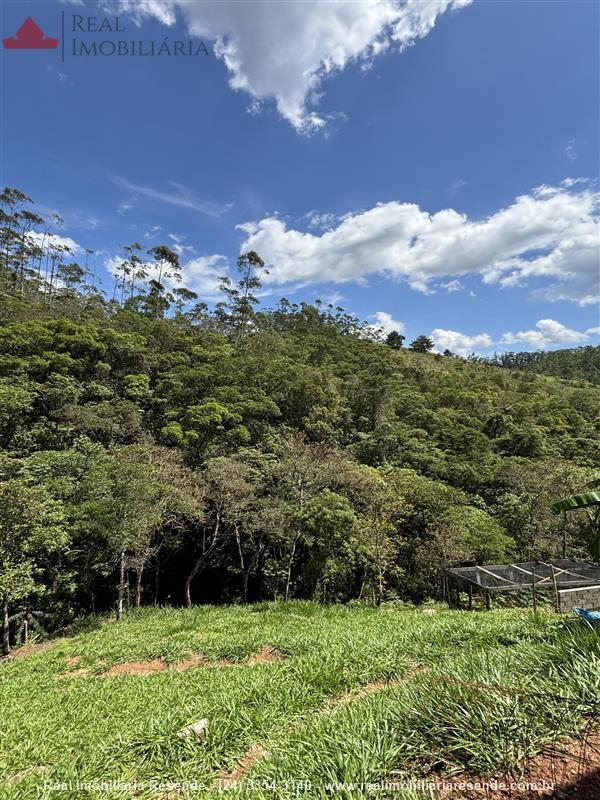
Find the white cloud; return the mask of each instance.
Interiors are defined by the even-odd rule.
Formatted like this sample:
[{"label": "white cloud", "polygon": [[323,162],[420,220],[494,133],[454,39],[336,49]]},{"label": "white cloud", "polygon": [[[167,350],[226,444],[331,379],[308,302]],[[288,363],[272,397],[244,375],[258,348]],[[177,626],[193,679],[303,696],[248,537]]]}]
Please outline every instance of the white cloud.
[{"label": "white cloud", "polygon": [[378,311],[370,317],[375,320],[375,321],[371,328],[376,331],[382,330],[383,336],[387,336],[390,332],[395,331],[400,333],[404,333],[405,327],[405,323],[393,319],[390,313],[382,311]]},{"label": "white cloud", "polygon": [[220,0],[104,0],[104,8],[130,14],[137,22],[151,15],[167,26],[175,25],[177,12],[181,14],[191,35],[214,42],[214,52],[227,66],[230,88],[247,92],[251,99],[251,110],[256,111],[264,101],[274,100],[279,113],[300,132],[310,132],[324,127],[327,117],[315,111],[323,80],[354,62],[369,63],[384,51],[394,49],[401,51],[429,33],[440,15],[449,9],[455,10],[471,4],[472,0],[363,0],[359,2],[323,2],[319,0],[304,0],[300,2],[224,2]]},{"label": "white cloud", "polygon": [[[110,255],[105,258],[104,266],[109,275],[114,277],[119,273],[121,266],[125,260],[124,255]],[[153,261],[147,261],[137,266],[148,274],[148,279],[158,277],[158,271]]]},{"label": "white cloud", "polygon": [[504,333],[498,341],[494,341],[491,336],[486,333],[471,335],[451,330],[435,328],[429,336],[435,341],[434,351],[440,353],[447,349],[456,354],[464,356],[483,350],[489,350],[493,345],[497,345],[504,349],[508,346],[517,345],[529,349],[538,350],[551,348],[559,346],[571,346],[588,342],[592,336],[600,334],[600,327],[589,328],[584,332],[577,331],[569,328],[557,321],[550,319],[544,319],[537,322],[534,330]]},{"label": "white cloud", "polygon": [[137,203],[137,200],[134,196],[121,202],[118,207],[117,210],[119,214],[123,214],[132,209],[136,207]]},{"label": "white cloud", "polygon": [[[180,282],[163,278],[163,283],[170,288],[175,288],[179,286],[183,286],[196,292],[200,301],[207,301],[211,302],[220,299],[218,291],[218,281],[220,277],[227,274],[228,266],[226,257],[218,254],[199,256],[181,265],[182,280]],[[114,255],[108,257],[105,262],[105,268],[110,275],[115,276],[124,260],[122,255]],[[154,261],[148,261],[143,263],[143,268],[147,275],[146,281],[153,279],[158,280],[158,270]]]},{"label": "white cloud", "polygon": [[573,161],[576,160],[577,156],[576,144],[575,139],[570,139],[565,148],[565,154],[569,160]]},{"label": "white cloud", "polygon": [[170,238],[173,243],[172,248],[181,258],[187,254],[191,256],[195,254],[196,250],[194,246],[185,244],[186,237],[179,234],[168,234],[168,238]]},{"label": "white cloud", "polygon": [[198,293],[200,300],[211,301],[222,299],[218,291],[218,281],[221,276],[227,275],[228,269],[227,257],[215,253],[214,255],[196,257],[185,264],[182,269],[183,285]]},{"label": "white cloud", "polygon": [[75,255],[83,251],[83,248],[75,241],[71,238],[53,233],[48,234],[38,231],[31,231],[28,235],[29,240],[34,244],[44,248],[62,248],[66,249],[65,259],[71,255]]},{"label": "white cloud", "polygon": [[544,349],[553,345],[572,345],[588,341],[590,335],[595,329],[589,329],[585,332],[581,332],[571,329],[552,319],[543,319],[536,323],[536,330],[523,331],[515,333],[508,332],[503,335],[499,343],[503,345],[511,345],[522,342],[534,349]]},{"label": "white cloud", "polygon": [[275,284],[324,282],[364,282],[368,276],[377,274],[406,282],[414,289],[428,294],[434,281],[478,272],[486,283],[505,287],[522,285],[527,281],[544,279],[545,285],[537,288],[538,295],[550,300],[570,300],[586,306],[597,301],[599,280],[598,196],[591,188],[575,186],[570,179],[557,187],[540,186],[482,220],[474,220],[450,208],[430,214],[411,203],[390,202],[379,204],[371,209],[344,216],[334,228],[318,234],[289,228],[275,215],[238,226],[246,236],[240,250],[257,250],[271,270],[267,280]]},{"label": "white cloud", "polygon": [[450,187],[450,193],[453,194],[461,189],[470,185],[470,182],[463,179],[459,178],[452,183]]},{"label": "white cloud", "polygon": [[463,289],[463,286],[459,280],[455,279],[440,285],[448,291],[448,293],[452,293],[457,292]]},{"label": "white cloud", "polygon": [[334,213],[326,212],[321,213],[315,210],[311,210],[304,215],[304,217],[307,221],[308,227],[312,229],[324,230],[331,229],[339,219]]},{"label": "white cloud", "polygon": [[322,301],[325,305],[338,306],[340,302],[345,298],[340,292],[334,290],[322,296]]},{"label": "white cloud", "polygon": [[436,328],[431,332],[430,337],[435,343],[434,351],[441,353],[447,349],[458,355],[466,356],[481,349],[486,349],[492,346],[493,340],[488,334],[484,333],[473,335],[469,335],[454,331]]},{"label": "white cloud", "polygon": [[[116,177],[115,183],[137,194],[142,195],[156,201],[194,210],[210,217],[217,217],[228,211],[232,204],[220,204],[210,201],[198,199],[190,189],[177,182],[169,181],[167,190],[157,189],[133,183],[121,177]],[[131,204],[131,200],[125,202]]]}]

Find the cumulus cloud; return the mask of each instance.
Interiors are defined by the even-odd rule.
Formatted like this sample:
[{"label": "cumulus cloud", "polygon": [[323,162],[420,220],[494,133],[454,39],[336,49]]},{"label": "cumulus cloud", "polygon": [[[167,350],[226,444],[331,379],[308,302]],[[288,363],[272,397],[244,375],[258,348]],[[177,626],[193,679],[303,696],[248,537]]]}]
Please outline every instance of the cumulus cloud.
[{"label": "cumulus cloud", "polygon": [[182,268],[183,285],[198,293],[199,299],[213,301],[220,298],[218,291],[218,281],[221,276],[227,275],[228,269],[227,259],[224,255],[215,254],[206,256],[199,256],[187,262]]},{"label": "cumulus cloud", "polygon": [[345,215],[333,228],[318,233],[290,228],[275,215],[238,226],[245,236],[241,249],[258,251],[270,269],[269,281],[276,284],[323,282],[364,282],[369,276],[377,274],[407,282],[413,289],[426,293],[433,291],[437,282],[473,273],[479,273],[485,282],[503,287],[520,286],[535,280],[537,294],[548,300],[570,300],[586,306],[597,301],[599,277],[598,220],[598,196],[593,190],[571,178],[556,187],[542,186],[516,198],[512,204],[481,220],[473,219],[450,208],[430,214],[415,204],[396,202],[381,203],[371,209]]},{"label": "cumulus cloud", "polygon": [[83,248],[76,241],[69,237],[59,235],[54,233],[48,234],[38,231],[31,231],[28,235],[29,240],[35,245],[45,248],[57,249],[61,249],[65,250],[66,256],[75,255],[82,252]]},{"label": "cumulus cloud", "polygon": [[332,228],[339,218],[334,213],[328,212],[320,213],[315,210],[311,210],[303,216],[307,220],[307,224],[310,229],[326,230]]},{"label": "cumulus cloud", "polygon": [[535,329],[517,332],[505,332],[498,341],[494,341],[491,336],[486,333],[471,335],[451,330],[436,328],[429,334],[435,343],[434,351],[440,353],[447,349],[456,354],[463,356],[483,350],[488,350],[495,345],[505,350],[507,346],[517,345],[521,348],[539,350],[563,346],[572,346],[589,342],[592,337],[600,334],[600,327],[589,328],[583,332],[571,329],[556,320],[548,319],[541,319],[535,325]]},{"label": "cumulus cloud", "polygon": [[435,343],[434,352],[443,353],[446,349],[458,355],[466,356],[481,349],[487,349],[493,345],[493,340],[488,334],[484,333],[473,335],[468,335],[455,331],[436,328],[431,332],[430,337]]},{"label": "cumulus cloud", "polygon": [[589,340],[590,334],[594,334],[598,329],[591,328],[584,332],[573,330],[552,319],[543,319],[536,323],[535,330],[521,331],[516,333],[508,332],[503,335],[499,343],[503,345],[512,345],[518,343],[523,343],[534,349],[545,349],[553,345],[571,345],[583,343]]},{"label": "cumulus cloud", "polygon": [[315,110],[324,80],[355,62],[369,64],[384,51],[405,49],[430,32],[440,14],[469,5],[473,0],[363,0],[359,2],[323,2],[319,0],[293,0],[289,2],[226,2],[218,0],[105,0],[103,5],[107,10],[130,14],[136,22],[150,15],[169,27],[175,24],[178,11],[183,18],[191,35],[214,42],[214,52],[227,66],[230,88],[246,92],[251,98],[251,110],[256,111],[264,101],[274,100],[279,113],[300,132],[311,132],[324,127],[327,117]]},{"label": "cumulus cloud", "polygon": [[[218,282],[221,276],[227,275],[228,269],[227,257],[218,254],[199,256],[181,264],[181,272],[182,278],[181,282],[163,277],[163,283],[171,289],[183,286],[197,293],[200,301],[214,302],[219,299]],[[106,258],[105,267],[108,273],[114,277],[118,274],[120,267],[123,262],[123,256],[113,255]],[[143,263],[143,269],[148,274],[145,280],[158,279],[158,270],[155,261],[148,261]]]},{"label": "cumulus cloud", "polygon": [[392,318],[391,314],[383,311],[378,311],[370,317],[375,320],[371,328],[376,331],[382,331],[382,336],[387,336],[390,332],[395,331],[403,334],[405,329],[405,324]]}]

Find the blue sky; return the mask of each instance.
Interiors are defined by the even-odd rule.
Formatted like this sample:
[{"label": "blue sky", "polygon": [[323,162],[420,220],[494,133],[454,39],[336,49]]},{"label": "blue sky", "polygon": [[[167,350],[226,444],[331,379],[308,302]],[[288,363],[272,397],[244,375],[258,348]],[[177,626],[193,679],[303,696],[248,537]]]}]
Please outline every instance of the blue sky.
[{"label": "blue sky", "polygon": [[[598,4],[591,2],[456,2],[424,0],[412,7],[396,0],[355,3],[200,3],[150,0],[95,2],[4,2],[1,38],[13,36],[27,14],[62,44],[55,50],[2,50],[2,183],[23,188],[44,211],[57,210],[67,222],[59,234],[96,251],[97,268],[104,273],[123,245],[138,240],[148,247],[163,242],[179,249],[186,283],[205,299],[214,299],[216,276],[232,266],[241,249],[255,248],[271,267],[263,301],[324,299],[387,327],[403,327],[408,337],[431,332],[439,345],[458,352],[550,348],[597,342],[598,312]],[[209,56],[72,55],[73,39],[110,50],[119,40],[149,43],[204,42]],[[79,28],[91,17],[119,25],[125,32],[72,32],[74,15]]]}]

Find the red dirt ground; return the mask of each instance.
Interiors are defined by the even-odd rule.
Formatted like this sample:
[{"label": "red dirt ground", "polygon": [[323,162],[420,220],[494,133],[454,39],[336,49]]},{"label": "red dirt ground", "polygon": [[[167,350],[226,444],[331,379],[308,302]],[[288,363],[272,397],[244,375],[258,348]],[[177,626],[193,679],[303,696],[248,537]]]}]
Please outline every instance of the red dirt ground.
[{"label": "red dirt ground", "polygon": [[[530,800],[537,797],[552,800],[598,800],[600,796],[600,728],[596,727],[583,732],[582,738],[572,738],[559,740],[523,765],[522,774],[509,774],[496,778],[463,775],[454,777],[453,782],[468,781],[478,784],[492,784],[492,788],[472,788],[465,790],[442,792],[439,796],[457,800],[465,798],[495,798],[515,800]],[[494,787],[494,779],[499,784],[507,784],[506,788]],[[528,788],[519,784],[529,784]],[[517,786],[510,787],[511,782]]]},{"label": "red dirt ground", "polygon": [[265,645],[248,658],[247,664],[251,666],[264,663],[275,663],[284,659],[284,657],[281,652],[277,650],[277,648],[271,645]]}]

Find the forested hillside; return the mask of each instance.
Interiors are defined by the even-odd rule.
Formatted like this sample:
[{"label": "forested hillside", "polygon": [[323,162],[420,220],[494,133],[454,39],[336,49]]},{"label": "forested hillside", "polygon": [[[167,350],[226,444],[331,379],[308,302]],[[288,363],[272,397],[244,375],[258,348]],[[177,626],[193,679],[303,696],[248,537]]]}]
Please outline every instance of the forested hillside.
[{"label": "forested hillside", "polygon": [[600,385],[600,347],[587,345],[583,347],[557,350],[548,352],[544,351],[530,352],[504,353],[496,356],[488,362],[507,368],[516,368],[557,377],[576,380],[584,380]]},{"label": "forested hillside", "polygon": [[178,283],[178,255],[166,247],[152,248],[153,279],[138,244],[127,247],[113,287],[104,296],[93,275],[49,235],[33,237],[32,232],[45,226],[24,195],[8,189],[4,194],[0,272],[0,589],[13,640],[24,622],[51,630],[82,614],[144,603],[182,604],[297,597],[329,601],[361,598],[375,603],[394,597],[417,600],[441,593],[443,568],[452,564],[585,554],[591,530],[585,511],[565,518],[551,514],[548,503],[583,486],[600,462],[599,425],[600,389],[582,380],[571,381],[428,352],[422,341],[404,349],[400,336],[384,342],[375,331],[341,309],[282,301],[273,309],[260,308],[256,298],[264,265],[254,252],[239,258],[240,281],[222,281],[223,301],[211,309]]}]

